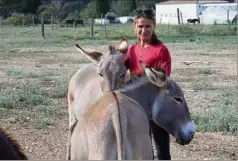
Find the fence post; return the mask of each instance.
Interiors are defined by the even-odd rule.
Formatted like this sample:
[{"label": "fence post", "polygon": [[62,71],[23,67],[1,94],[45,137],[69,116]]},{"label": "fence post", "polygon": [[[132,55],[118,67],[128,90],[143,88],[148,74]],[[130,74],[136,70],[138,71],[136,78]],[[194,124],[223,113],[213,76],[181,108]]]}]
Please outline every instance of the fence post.
[{"label": "fence post", "polygon": [[41,30],[42,36],[45,40],[44,26],[44,15],[41,15]]},{"label": "fence post", "polygon": [[3,17],[1,15],[0,20],[2,30],[3,32]]},{"label": "fence post", "polygon": [[102,30],[102,24],[103,14],[101,12],[101,23],[100,24]]},{"label": "fence post", "polygon": [[107,33],[106,24],[104,24],[105,36],[107,40]]},{"label": "fence post", "polygon": [[93,20],[94,22],[93,18],[90,22],[90,37],[93,38],[94,37],[93,28]]},{"label": "fence post", "polygon": [[183,23],[183,19],[182,12],[180,12],[180,14],[182,25]]},{"label": "fence post", "polygon": [[180,33],[180,16],[179,12],[180,14],[179,8],[177,8],[177,12],[178,24],[178,29]]},{"label": "fence post", "polygon": [[180,15],[179,8],[177,8],[177,13],[178,21],[178,25],[180,25]]},{"label": "fence post", "polygon": [[32,16],[32,23],[33,29],[35,27],[34,16],[33,14]]},{"label": "fence post", "polygon": [[51,15],[51,27],[53,31],[53,15]]},{"label": "fence post", "polygon": [[227,11],[227,18],[228,28],[229,33],[230,31],[230,27],[229,14],[229,8]]}]

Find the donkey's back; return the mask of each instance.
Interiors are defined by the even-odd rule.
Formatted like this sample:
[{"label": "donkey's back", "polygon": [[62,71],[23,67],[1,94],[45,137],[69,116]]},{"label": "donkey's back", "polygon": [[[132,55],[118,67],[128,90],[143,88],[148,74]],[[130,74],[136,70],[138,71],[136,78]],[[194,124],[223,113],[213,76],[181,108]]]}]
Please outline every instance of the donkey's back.
[{"label": "donkey's back", "polygon": [[136,102],[128,97],[124,95],[119,92],[108,92],[101,97],[95,104],[88,106],[85,112],[82,117],[77,124],[73,132],[71,140],[71,159],[75,160],[99,160],[132,159],[147,159],[145,160],[153,159],[152,148],[151,142],[149,134],[149,123],[146,115],[142,107]]}]

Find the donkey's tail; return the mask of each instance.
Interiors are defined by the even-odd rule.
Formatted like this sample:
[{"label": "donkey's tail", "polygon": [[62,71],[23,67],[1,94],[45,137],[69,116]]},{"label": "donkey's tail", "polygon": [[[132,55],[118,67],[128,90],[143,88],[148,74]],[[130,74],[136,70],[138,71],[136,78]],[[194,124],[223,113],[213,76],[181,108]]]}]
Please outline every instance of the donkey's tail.
[{"label": "donkey's tail", "polygon": [[112,119],[114,128],[115,129],[117,144],[117,160],[125,160],[125,147],[123,139],[123,132],[122,127],[123,129],[121,122],[120,109],[118,99],[115,93],[116,92],[112,92],[113,95],[116,101],[117,105],[117,110],[118,108],[117,112],[118,112],[117,114],[119,115],[114,115]]}]

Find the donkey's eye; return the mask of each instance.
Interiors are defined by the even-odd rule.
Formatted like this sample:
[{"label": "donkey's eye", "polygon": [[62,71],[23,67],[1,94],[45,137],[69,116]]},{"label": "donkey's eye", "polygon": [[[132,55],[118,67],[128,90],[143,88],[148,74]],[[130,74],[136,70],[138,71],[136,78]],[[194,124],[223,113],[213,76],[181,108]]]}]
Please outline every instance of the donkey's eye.
[{"label": "donkey's eye", "polygon": [[181,103],[183,102],[181,98],[179,97],[174,97],[175,100]]},{"label": "donkey's eye", "polygon": [[103,77],[103,74],[101,73],[98,74],[102,77]]},{"label": "donkey's eye", "polygon": [[122,74],[120,77],[121,79],[125,77],[126,74]]}]

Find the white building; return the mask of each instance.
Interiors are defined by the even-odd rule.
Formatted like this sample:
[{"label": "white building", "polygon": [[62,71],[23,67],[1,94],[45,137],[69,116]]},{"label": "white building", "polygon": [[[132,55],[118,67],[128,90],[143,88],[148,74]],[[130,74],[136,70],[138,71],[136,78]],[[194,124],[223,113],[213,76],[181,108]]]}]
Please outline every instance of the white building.
[{"label": "white building", "polygon": [[[235,17],[234,13],[237,12],[237,4],[235,3],[229,3],[222,1],[211,1],[213,2],[205,1],[199,1],[195,0],[193,1],[168,1],[156,4],[156,23],[159,24],[178,24],[177,8],[179,8],[179,14],[181,23],[187,23],[187,19],[201,18],[200,19],[201,23],[208,24],[214,24],[214,20],[217,23],[224,23],[224,21],[218,21],[218,19],[224,19],[224,16],[220,16],[223,15],[225,10],[220,10],[222,9],[213,11],[212,10],[207,8],[219,6],[220,9],[224,6],[232,8],[232,12],[230,8],[230,16],[229,20],[231,20]],[[227,17],[227,14],[225,14],[225,17]]]},{"label": "white building", "polygon": [[117,17],[116,20],[119,20],[122,24],[126,23],[130,20],[134,21],[134,18],[136,17],[128,16],[124,16],[122,17]]},{"label": "white building", "polygon": [[206,8],[205,9],[202,13],[201,19],[201,23],[206,24],[227,24],[228,20],[227,22],[228,18],[230,22],[231,22],[237,13],[237,3],[226,3],[224,4],[208,4],[202,5]]},{"label": "white building", "polygon": [[97,24],[103,24],[101,25],[109,24],[110,21],[108,19],[102,18],[104,19],[94,19],[94,23]]}]

